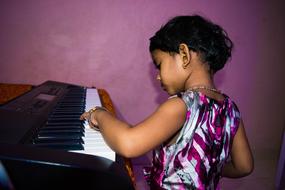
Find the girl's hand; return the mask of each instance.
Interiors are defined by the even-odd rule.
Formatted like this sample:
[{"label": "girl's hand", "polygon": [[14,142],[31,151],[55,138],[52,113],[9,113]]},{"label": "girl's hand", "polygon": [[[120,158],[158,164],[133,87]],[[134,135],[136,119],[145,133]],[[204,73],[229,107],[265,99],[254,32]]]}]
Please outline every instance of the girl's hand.
[{"label": "girl's hand", "polygon": [[85,112],[80,116],[80,120],[86,120],[91,128],[95,129],[95,130],[99,131],[98,124],[98,123],[95,119],[94,114],[95,116],[95,111],[87,111],[89,112]]}]

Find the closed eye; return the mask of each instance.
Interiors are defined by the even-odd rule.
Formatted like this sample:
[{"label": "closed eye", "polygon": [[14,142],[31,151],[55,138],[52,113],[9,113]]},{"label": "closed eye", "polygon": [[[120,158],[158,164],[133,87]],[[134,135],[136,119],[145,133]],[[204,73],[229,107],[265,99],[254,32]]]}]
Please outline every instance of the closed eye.
[{"label": "closed eye", "polygon": [[155,64],[156,69],[160,70],[160,65],[162,64]]}]

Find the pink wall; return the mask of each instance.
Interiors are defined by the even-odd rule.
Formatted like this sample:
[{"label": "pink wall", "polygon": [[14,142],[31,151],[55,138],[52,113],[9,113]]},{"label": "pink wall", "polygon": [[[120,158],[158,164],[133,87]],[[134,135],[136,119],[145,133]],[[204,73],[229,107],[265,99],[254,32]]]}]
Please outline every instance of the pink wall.
[{"label": "pink wall", "polygon": [[25,83],[37,85],[47,80],[53,80],[89,86],[94,86],[105,89],[109,92],[121,118],[123,118],[133,124],[137,123],[153,111],[159,102],[166,97],[155,80],[155,74],[148,51],[148,40],[160,26],[173,16],[183,14],[199,13],[222,25],[228,32],[235,44],[235,49],[232,60],[224,69],[218,73],[216,78],[219,88],[229,95],[238,103],[244,119],[249,138],[255,153],[273,151],[273,157],[278,155],[282,129],[285,123],[284,53],[285,33],[284,16],[284,1],[279,0],[271,1],[262,0],[250,1],[243,0],[237,1],[221,0],[213,1],[177,0],[176,1],[164,0],[147,1],[143,0],[123,0],[119,1],[97,0],[55,0],[43,1],[33,0],[19,1],[0,0],[0,82],[11,83]]}]

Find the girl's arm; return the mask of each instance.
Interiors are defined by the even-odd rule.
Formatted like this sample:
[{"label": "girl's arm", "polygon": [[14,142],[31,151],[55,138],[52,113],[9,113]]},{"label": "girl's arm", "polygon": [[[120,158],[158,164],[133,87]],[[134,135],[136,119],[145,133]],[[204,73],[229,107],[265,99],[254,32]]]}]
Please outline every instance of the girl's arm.
[{"label": "girl's arm", "polygon": [[151,115],[143,121],[135,126],[131,126],[127,123],[119,120],[108,112],[101,110],[97,110],[91,114],[91,119],[92,123],[98,125],[101,133],[103,136],[107,144],[116,152],[121,155],[125,157],[136,157],[148,152],[149,151],[166,141],[176,133],[183,125],[185,121],[186,111],[186,106],[184,102],[179,98],[174,97],[168,100],[164,103]]},{"label": "girl's arm", "polygon": [[231,160],[227,163],[225,165],[222,172],[222,176],[224,177],[235,178],[242,177],[248,175],[253,171],[254,165],[253,157],[250,148],[242,120],[241,120],[236,134],[234,137],[231,152]]}]

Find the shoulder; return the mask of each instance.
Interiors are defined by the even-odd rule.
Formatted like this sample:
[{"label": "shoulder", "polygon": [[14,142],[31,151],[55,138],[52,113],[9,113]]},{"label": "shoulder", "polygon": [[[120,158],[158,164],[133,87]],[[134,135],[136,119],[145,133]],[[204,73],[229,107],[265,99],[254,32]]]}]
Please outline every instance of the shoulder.
[{"label": "shoulder", "polygon": [[185,103],[182,98],[181,98],[178,96],[171,96],[169,99],[159,106],[158,110],[160,110],[166,112],[178,112],[185,113],[187,111],[187,107]]},{"label": "shoulder", "polygon": [[199,105],[201,103],[200,96],[199,92],[193,91],[186,91],[169,97],[168,99],[165,103],[165,105],[167,105],[171,106],[171,105],[175,106],[177,103],[177,106],[180,106],[187,110],[190,109],[192,109],[193,105],[195,107]]}]

